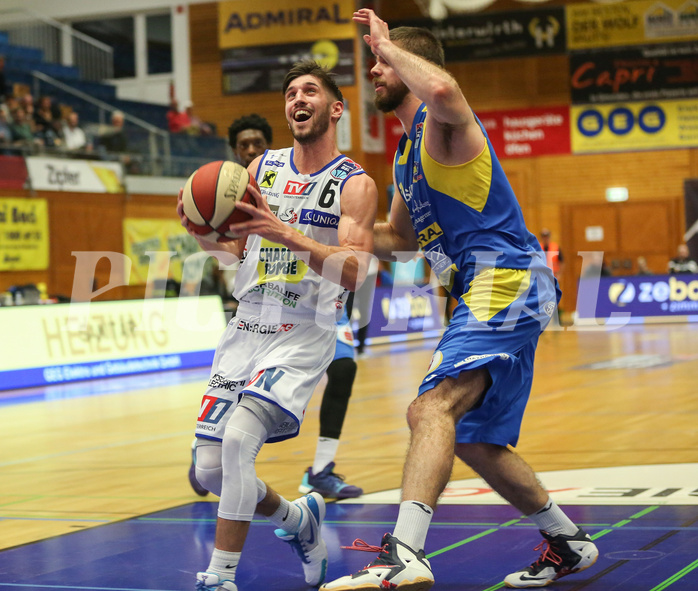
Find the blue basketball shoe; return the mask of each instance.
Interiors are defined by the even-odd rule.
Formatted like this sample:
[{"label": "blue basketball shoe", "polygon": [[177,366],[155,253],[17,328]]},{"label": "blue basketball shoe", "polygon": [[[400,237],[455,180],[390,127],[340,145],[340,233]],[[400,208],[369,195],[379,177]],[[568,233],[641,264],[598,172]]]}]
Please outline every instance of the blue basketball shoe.
[{"label": "blue basketball shoe", "polygon": [[306,470],[299,488],[299,492],[304,493],[316,492],[327,498],[334,498],[338,499],[353,498],[359,497],[363,494],[363,490],[356,486],[344,483],[344,476],[334,473],[335,462],[330,462],[319,474],[314,474],[311,466]]},{"label": "blue basketball shoe", "polygon": [[292,502],[300,508],[302,515],[298,531],[292,533],[282,529],[275,529],[275,535],[289,544],[298,554],[301,559],[306,583],[312,586],[318,586],[325,580],[328,558],[327,548],[321,536],[321,526],[325,517],[326,509],[324,500],[319,493],[311,493]]}]

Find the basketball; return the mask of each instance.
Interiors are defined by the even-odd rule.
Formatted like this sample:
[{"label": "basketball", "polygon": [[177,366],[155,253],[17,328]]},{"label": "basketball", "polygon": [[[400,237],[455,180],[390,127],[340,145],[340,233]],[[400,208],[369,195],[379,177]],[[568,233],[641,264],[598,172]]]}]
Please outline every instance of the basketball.
[{"label": "basketball", "polygon": [[229,224],[242,222],[252,219],[250,215],[236,208],[237,203],[242,201],[256,205],[253,197],[247,190],[248,182],[256,186],[256,182],[242,165],[231,161],[215,161],[204,165],[195,171],[188,179],[183,190],[182,199],[184,213],[189,220],[189,225],[192,231],[201,237],[212,242],[224,242],[238,238],[228,230]]}]

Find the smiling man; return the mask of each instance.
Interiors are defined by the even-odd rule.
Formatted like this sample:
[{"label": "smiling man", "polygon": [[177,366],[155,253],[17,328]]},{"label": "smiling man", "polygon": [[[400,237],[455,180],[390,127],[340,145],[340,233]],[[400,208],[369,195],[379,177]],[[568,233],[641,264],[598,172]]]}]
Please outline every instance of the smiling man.
[{"label": "smiling man", "polygon": [[[283,498],[256,476],[255,460],[263,444],[296,437],[314,389],[331,362],[335,351],[336,322],[342,315],[347,295],[362,282],[373,245],[373,228],[377,205],[377,187],[358,164],[340,153],[336,145],[336,128],[343,111],[342,94],[329,73],[313,61],[298,62],[289,72],[283,84],[286,118],[294,138],[293,148],[266,151],[247,167],[258,183],[261,191],[250,185],[257,206],[241,202],[236,206],[252,215],[251,220],[229,227],[239,240],[216,244],[197,239],[202,248],[226,264],[242,258],[236,277],[234,296],[240,303],[218,346],[197,423],[196,478],[206,489],[220,496],[214,551],[208,569],[197,574],[197,591],[236,591],[235,572],[255,508],[277,526],[276,535],[299,551],[307,584],[318,585],[324,580],[327,563],[327,551],[320,532],[326,508],[322,496],[315,491],[292,503]],[[181,191],[177,209],[186,229],[189,224],[181,209]]]}]

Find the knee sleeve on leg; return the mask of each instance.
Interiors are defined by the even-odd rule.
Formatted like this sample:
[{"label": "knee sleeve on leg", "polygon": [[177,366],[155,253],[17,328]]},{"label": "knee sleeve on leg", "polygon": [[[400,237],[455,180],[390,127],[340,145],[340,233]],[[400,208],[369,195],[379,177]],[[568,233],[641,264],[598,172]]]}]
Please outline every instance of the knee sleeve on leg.
[{"label": "knee sleeve on leg", "polygon": [[202,486],[215,495],[220,496],[222,484],[221,443],[219,442],[197,439],[196,452],[196,478]]},{"label": "knee sleeve on leg", "polygon": [[347,410],[357,367],[356,362],[350,358],[342,358],[332,362],[327,371],[328,381],[323,396],[320,412],[320,436],[333,439],[339,439]]},{"label": "knee sleeve on leg", "polygon": [[223,467],[222,490],[218,514],[220,518],[239,521],[251,521],[258,501],[266,495],[266,485],[257,478],[255,468],[255,461],[259,451],[271,432],[277,427],[279,421],[272,417],[276,412],[273,408],[268,412],[263,401],[255,399],[249,404],[239,404],[230,419],[226,428],[222,445],[222,461]]}]

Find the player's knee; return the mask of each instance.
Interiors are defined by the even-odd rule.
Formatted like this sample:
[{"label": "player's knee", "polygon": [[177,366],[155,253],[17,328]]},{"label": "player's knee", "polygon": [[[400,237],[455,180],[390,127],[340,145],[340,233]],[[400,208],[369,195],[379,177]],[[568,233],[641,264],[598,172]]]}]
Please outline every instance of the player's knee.
[{"label": "player's knee", "polygon": [[208,444],[197,443],[196,452],[196,479],[202,486],[214,494],[220,496],[222,480],[221,444],[212,442]]},{"label": "player's knee", "polygon": [[355,378],[357,369],[357,365],[354,359],[350,358],[342,358],[333,361],[328,368],[327,372],[328,378],[333,384],[345,386],[332,388],[339,394],[344,395],[348,399],[351,394],[351,387]]}]

